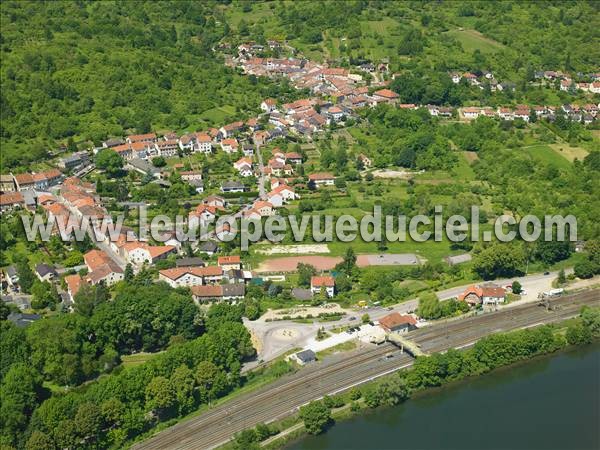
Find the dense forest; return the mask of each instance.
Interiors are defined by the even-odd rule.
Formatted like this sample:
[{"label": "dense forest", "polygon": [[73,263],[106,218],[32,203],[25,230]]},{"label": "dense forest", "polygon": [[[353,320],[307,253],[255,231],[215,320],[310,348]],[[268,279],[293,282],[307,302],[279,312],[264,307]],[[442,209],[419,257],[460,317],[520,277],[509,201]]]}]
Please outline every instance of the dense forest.
[{"label": "dense forest", "polygon": [[[3,309],[0,324],[2,363],[0,367],[0,444],[5,448],[93,448],[120,447],[122,443],[163,421],[189,413],[201,404],[224,395],[243,383],[240,375],[241,361],[255,353],[248,332],[241,322],[244,306],[215,305],[205,314],[200,313],[186,289],[173,290],[165,284],[152,284],[142,273],[135,278],[118,286],[112,301],[96,292],[78,292],[78,308],[74,314],[62,314],[42,320],[23,330],[7,320]],[[161,352],[143,364],[128,369],[120,364],[122,356],[141,351],[156,351]],[[83,383],[95,377],[95,382]]]},{"label": "dense forest", "polygon": [[59,143],[72,136],[76,142],[86,141],[98,144],[109,136],[121,136],[130,131],[201,129],[248,116],[255,111],[263,98],[270,96],[285,97],[286,93],[293,94],[288,86],[242,76],[214,55],[211,49],[228,31],[227,24],[212,14],[216,11],[210,2],[50,2],[7,2],[2,5],[1,28],[2,69],[1,130],[3,166],[23,165],[42,158]]}]

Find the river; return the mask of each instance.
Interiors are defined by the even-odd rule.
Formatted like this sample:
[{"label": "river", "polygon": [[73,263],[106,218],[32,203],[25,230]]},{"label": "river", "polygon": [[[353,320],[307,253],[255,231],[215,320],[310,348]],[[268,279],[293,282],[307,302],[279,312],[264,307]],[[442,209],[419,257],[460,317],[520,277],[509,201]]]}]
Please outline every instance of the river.
[{"label": "river", "polygon": [[532,449],[588,450],[600,448],[600,343],[539,359],[527,363],[502,369],[480,377],[462,381],[443,388],[427,391],[397,407],[379,409],[338,423],[323,435],[306,437],[289,445],[287,450],[412,449],[472,449],[476,450],[499,449],[503,450]]}]

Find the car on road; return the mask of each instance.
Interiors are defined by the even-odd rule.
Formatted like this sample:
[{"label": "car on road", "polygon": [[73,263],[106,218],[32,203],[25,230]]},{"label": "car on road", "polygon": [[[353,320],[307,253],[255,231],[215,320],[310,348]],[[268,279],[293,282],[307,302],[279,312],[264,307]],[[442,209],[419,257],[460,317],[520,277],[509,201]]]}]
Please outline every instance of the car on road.
[{"label": "car on road", "polygon": [[393,310],[393,307],[388,307],[387,310],[389,311]]},{"label": "car on road", "polygon": [[551,274],[550,273],[550,272],[547,271],[542,274],[546,276]]},{"label": "car on road", "polygon": [[353,316],[349,318],[349,321],[357,320],[355,319],[357,318]]}]

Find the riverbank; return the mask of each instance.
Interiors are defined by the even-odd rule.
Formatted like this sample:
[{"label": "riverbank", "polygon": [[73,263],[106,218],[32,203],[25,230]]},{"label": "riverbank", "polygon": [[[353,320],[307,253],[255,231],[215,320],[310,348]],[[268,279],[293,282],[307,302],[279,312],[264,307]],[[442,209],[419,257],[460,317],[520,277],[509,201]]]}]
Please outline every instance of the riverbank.
[{"label": "riverbank", "polygon": [[[597,339],[600,332],[600,320],[596,313],[551,326],[546,326],[503,334],[492,335],[478,342],[472,349],[461,351],[452,350],[443,355],[437,354],[427,358],[419,358],[412,369],[389,375],[376,381],[324,400],[329,411],[329,420],[325,420],[321,425],[321,430],[329,429],[334,423],[364,415],[367,410],[370,414],[377,411],[379,406],[390,406],[399,404],[410,397],[414,400],[441,387],[451,386],[462,380],[476,380],[480,374],[499,373],[507,368],[517,369],[524,363],[541,356],[570,349],[573,344],[592,341],[592,329]],[[286,418],[284,423],[274,423],[269,426],[270,434],[277,434],[267,440],[268,436],[255,437],[252,430],[243,433],[225,448],[242,448],[240,444],[254,449],[262,439],[261,447],[272,449],[280,448],[290,442],[295,441],[307,433],[299,415]]]},{"label": "riverbank", "polygon": [[429,450],[436,449],[486,450],[511,448],[512,450],[593,449],[599,448],[600,442],[597,425],[600,420],[598,404],[600,379],[600,342],[591,345],[571,347],[554,354],[537,357],[532,360],[501,368],[482,377],[473,377],[419,393],[406,402],[396,407],[387,407],[362,411],[345,420],[339,419],[334,427],[323,435],[297,438],[285,445],[286,450],[347,450],[369,448],[386,449],[405,448]]}]

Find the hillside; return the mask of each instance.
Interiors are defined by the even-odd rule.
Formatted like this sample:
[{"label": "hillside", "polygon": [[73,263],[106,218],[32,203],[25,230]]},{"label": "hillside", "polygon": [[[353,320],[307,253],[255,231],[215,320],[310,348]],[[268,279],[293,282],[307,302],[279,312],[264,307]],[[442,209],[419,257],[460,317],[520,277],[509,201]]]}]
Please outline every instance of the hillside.
[{"label": "hillside", "polygon": [[71,3],[3,2],[1,20],[1,50],[2,64],[1,123],[2,167],[11,168],[42,159],[70,138],[83,147],[129,131],[197,130],[238,117],[243,118],[254,112],[263,97],[291,97],[295,94],[285,85],[240,76],[235,70],[227,68],[212,49],[222,40],[234,44],[248,40],[285,39],[305,56],[318,60],[334,60],[342,66],[359,61],[388,59],[392,71],[493,70],[502,80],[523,81],[536,69],[584,71],[596,70],[600,55],[598,2],[540,4],[533,2],[425,3],[418,11],[406,2],[330,2],[316,9],[313,2],[264,2],[224,4],[220,2],[78,2]]},{"label": "hillside", "polygon": [[248,116],[266,96],[285,95],[286,87],[242,77],[216,57],[211,49],[227,30],[227,24],[214,14],[209,2],[140,3],[136,2],[73,2],[69,3],[9,2],[2,4],[1,28],[2,32],[2,119],[1,126],[3,167],[23,165],[41,158],[72,136],[76,142],[90,141],[97,144],[109,136],[121,136],[128,130],[143,132],[150,130],[195,130],[234,118]]}]

